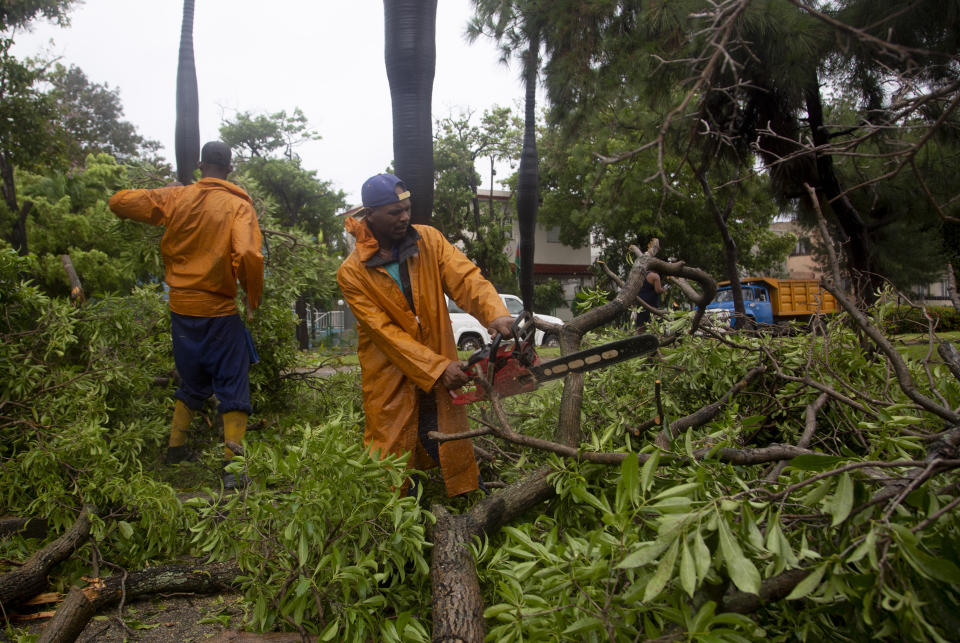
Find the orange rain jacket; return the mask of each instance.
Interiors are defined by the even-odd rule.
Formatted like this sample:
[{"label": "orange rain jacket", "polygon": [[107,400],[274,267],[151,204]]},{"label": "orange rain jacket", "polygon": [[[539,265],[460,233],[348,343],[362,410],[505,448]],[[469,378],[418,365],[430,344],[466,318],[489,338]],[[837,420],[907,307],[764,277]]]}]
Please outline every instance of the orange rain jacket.
[{"label": "orange rain jacket", "polygon": [[242,188],[225,180],[207,177],[192,185],[153,189],[123,190],[113,195],[108,203],[110,208],[117,216],[167,228],[160,245],[165,267],[165,281],[170,286],[169,305],[173,312],[183,315],[201,317],[219,317],[238,313],[235,302],[237,279],[246,293],[251,310],[258,307],[263,287],[263,256],[261,252],[261,235],[255,211],[250,198]]},{"label": "orange rain jacket", "polygon": [[[487,326],[495,319],[509,314],[494,288],[481,274],[479,269],[432,226],[412,226],[421,235],[417,243],[418,255],[407,260],[416,315],[410,310],[402,290],[383,267],[369,268],[363,263],[378,253],[379,245],[364,222],[349,217],[345,222],[348,231],[357,238],[356,248],[338,268],[338,283],[358,322],[358,351],[362,374],[363,405],[366,419],[364,444],[374,452],[397,454],[413,452],[407,466],[423,470],[435,466],[418,439],[418,390],[434,393],[437,403],[439,432],[450,434],[468,430],[466,408],[452,405],[450,395],[437,381],[449,363],[458,358],[444,293]],[[440,464],[448,496],[461,494],[478,488],[478,469],[470,439],[439,443]]]}]

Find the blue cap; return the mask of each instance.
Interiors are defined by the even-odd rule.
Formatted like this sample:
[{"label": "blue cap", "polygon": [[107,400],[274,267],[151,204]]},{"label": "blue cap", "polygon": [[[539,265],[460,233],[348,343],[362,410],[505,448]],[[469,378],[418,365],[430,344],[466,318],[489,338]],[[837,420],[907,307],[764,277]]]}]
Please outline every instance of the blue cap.
[{"label": "blue cap", "polygon": [[[364,183],[361,190],[362,206],[369,208],[378,207],[410,198],[410,194],[402,180],[392,174],[382,173],[369,178]],[[395,190],[397,184],[406,190],[398,195]]]}]

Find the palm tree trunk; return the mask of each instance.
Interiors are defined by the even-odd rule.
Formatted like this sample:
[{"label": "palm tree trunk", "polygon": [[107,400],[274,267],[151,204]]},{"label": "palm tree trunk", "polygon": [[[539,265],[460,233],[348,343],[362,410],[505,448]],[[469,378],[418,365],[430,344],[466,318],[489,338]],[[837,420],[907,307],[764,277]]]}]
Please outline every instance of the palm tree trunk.
[{"label": "palm tree trunk", "polygon": [[394,162],[396,175],[404,181],[412,195],[411,224],[430,224],[434,185],[432,121],[432,91],[436,59],[435,36],[437,0],[384,0],[385,34],[385,60],[392,101]]},{"label": "palm tree trunk", "polygon": [[194,0],[184,0],[177,74],[176,101],[175,151],[178,181],[185,185],[192,183],[200,152],[198,89],[193,47],[193,34]]},{"label": "palm tree trunk", "polygon": [[538,192],[538,157],[536,145],[536,87],[538,67],[539,43],[539,34],[531,34],[524,64],[525,96],[525,119],[523,143],[518,173],[517,202],[520,259],[519,280],[521,294],[525,310],[532,311],[533,299],[534,239],[539,199]]}]

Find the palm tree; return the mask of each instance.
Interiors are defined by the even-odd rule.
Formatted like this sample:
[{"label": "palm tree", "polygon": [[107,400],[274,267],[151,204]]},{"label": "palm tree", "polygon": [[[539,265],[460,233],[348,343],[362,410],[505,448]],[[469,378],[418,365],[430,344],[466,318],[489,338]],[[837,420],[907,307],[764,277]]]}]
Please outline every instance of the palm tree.
[{"label": "palm tree", "polygon": [[176,101],[175,151],[178,181],[185,185],[192,183],[200,152],[198,89],[193,47],[193,36],[194,0],[184,0],[177,75]]},{"label": "palm tree", "polygon": [[402,178],[413,195],[411,223],[430,224],[433,203],[433,174],[432,95],[436,56],[435,37],[437,0],[384,0],[385,34],[385,60],[392,102],[394,159],[395,174]]},{"label": "palm tree", "polygon": [[525,109],[524,132],[517,186],[517,213],[520,238],[519,243],[520,262],[519,277],[520,290],[525,310],[533,309],[533,292],[534,238],[539,200],[539,168],[536,144],[536,87],[538,75],[542,20],[536,16],[542,16],[536,0],[474,0],[476,15],[468,27],[468,37],[473,41],[481,34],[490,35],[498,41],[503,52],[502,60],[506,62],[512,54],[519,52],[523,63],[523,75],[525,86]]}]

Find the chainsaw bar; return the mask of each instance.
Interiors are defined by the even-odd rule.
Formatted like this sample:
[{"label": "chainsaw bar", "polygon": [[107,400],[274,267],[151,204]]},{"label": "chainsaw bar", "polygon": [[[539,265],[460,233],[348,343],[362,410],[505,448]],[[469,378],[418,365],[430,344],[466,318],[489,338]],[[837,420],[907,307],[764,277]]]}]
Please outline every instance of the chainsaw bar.
[{"label": "chainsaw bar", "polygon": [[645,334],[612,342],[574,353],[532,366],[528,368],[538,383],[563,377],[571,373],[581,373],[601,368],[655,351],[659,347],[659,343],[655,336],[649,334]]}]

